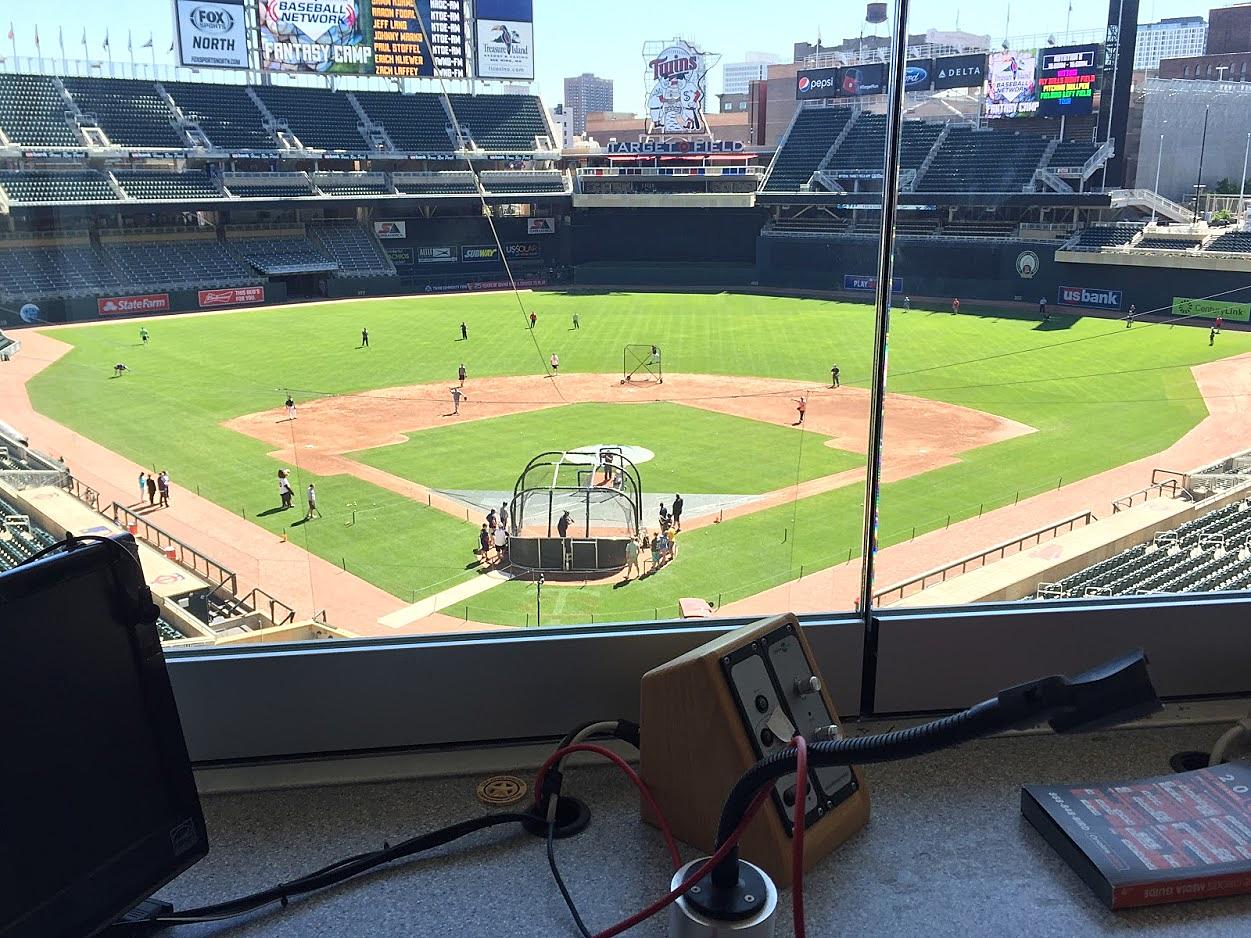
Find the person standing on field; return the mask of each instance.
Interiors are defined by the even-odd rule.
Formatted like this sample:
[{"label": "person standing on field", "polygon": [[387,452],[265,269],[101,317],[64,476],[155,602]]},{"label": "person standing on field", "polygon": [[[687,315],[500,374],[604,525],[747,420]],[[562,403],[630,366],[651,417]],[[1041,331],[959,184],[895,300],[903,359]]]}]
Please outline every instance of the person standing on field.
[{"label": "person standing on field", "polygon": [[150,506],[155,506],[158,488],[155,475],[149,475],[146,484],[148,498]]},{"label": "person standing on field", "polygon": [[500,526],[506,528],[508,527],[509,515],[507,502],[503,502],[500,507],[498,517]]},{"label": "person standing on field", "polygon": [[485,521],[481,527],[478,538],[480,559],[484,563],[488,562],[488,558],[491,547],[491,536]]},{"label": "person standing on field", "polygon": [[1131,327],[1137,314],[1136,304],[1131,304],[1126,319],[1126,327],[1127,329]]},{"label": "person standing on field", "polygon": [[572,523],[572,518],[569,512],[565,511],[558,521],[557,526],[558,534],[561,539],[567,538],[569,529]]},{"label": "person standing on field", "polygon": [[150,335],[146,327],[141,326],[140,331],[140,335],[141,341],[144,346],[148,346]]},{"label": "person standing on field", "polygon": [[139,496],[139,503],[142,503],[147,494],[147,476],[145,472],[141,471],[138,476]]},{"label": "person standing on field", "polygon": [[369,347],[369,336],[367,328],[363,328],[361,334],[361,347],[365,348]]},{"label": "person standing on field", "polygon": [[1214,341],[1216,334],[1216,329],[1214,325],[1210,330],[1209,337],[1209,345],[1210,347],[1214,345]]},{"label": "person standing on field", "polygon": [[467,400],[467,397],[459,387],[454,387],[450,389],[451,391],[451,395],[454,408],[453,414],[458,416],[460,403],[462,399]]},{"label": "person standing on field", "polygon": [[464,363],[461,363],[458,369],[459,386],[463,387],[465,381],[467,376],[467,371]]},{"label": "person standing on field", "polygon": [[1219,335],[1222,330],[1223,322],[1223,316],[1217,316],[1215,320],[1215,324],[1214,328]]},{"label": "person standing on field", "polygon": [[575,311],[572,315],[572,328],[576,330],[580,329],[580,323],[579,314]]},{"label": "person standing on field", "polygon": [[534,311],[529,312],[529,318],[530,328],[534,329],[537,321],[537,317]]},{"label": "person standing on field", "polygon": [[553,373],[558,372],[560,362],[559,361],[559,357],[557,353],[553,352],[550,357],[550,363]]},{"label": "person standing on field", "polygon": [[321,517],[317,507],[317,496],[314,484],[310,483],[307,489],[307,496],[308,512],[305,520],[310,520]]},{"label": "person standing on field", "polygon": [[288,472],[285,468],[278,470],[278,480],[282,511],[292,508],[293,496],[293,492],[288,477]]},{"label": "person standing on field", "polygon": [[285,406],[288,419],[292,420],[296,419],[297,411],[295,402],[291,394],[288,394],[285,402]]},{"label": "person standing on field", "polygon": [[461,335],[462,340],[468,340],[468,333],[467,326],[466,322],[462,321],[460,325],[460,329]]},{"label": "person standing on field", "polygon": [[502,563],[506,552],[508,536],[505,528],[501,523],[495,530],[493,538],[497,562]]},{"label": "person standing on field", "polygon": [[959,314],[961,304],[959,298],[954,298],[951,306],[953,314]]},{"label": "person standing on field", "polygon": [[170,491],[170,480],[167,470],[162,470],[158,477],[158,486],[160,507],[166,508],[170,507],[170,501],[169,497]]},{"label": "person standing on field", "polygon": [[680,527],[681,523],[681,517],[684,506],[684,502],[680,494],[675,494],[672,506],[673,527]]},{"label": "person standing on field", "polygon": [[800,398],[795,400],[798,418],[794,425],[799,426],[803,426],[805,418],[807,406],[805,397]]},{"label": "person standing on field", "polygon": [[838,388],[841,386],[840,377],[841,372],[838,364],[834,364],[831,369],[831,389]]},{"label": "person standing on field", "polygon": [[631,570],[638,576],[642,577],[639,562],[640,547],[637,540],[632,538],[626,542],[625,549],[625,553],[627,564],[624,582],[629,582],[631,578]]},{"label": "person standing on field", "polygon": [[1049,320],[1047,309],[1047,300],[1045,296],[1039,299],[1039,313],[1041,318],[1044,322]]}]

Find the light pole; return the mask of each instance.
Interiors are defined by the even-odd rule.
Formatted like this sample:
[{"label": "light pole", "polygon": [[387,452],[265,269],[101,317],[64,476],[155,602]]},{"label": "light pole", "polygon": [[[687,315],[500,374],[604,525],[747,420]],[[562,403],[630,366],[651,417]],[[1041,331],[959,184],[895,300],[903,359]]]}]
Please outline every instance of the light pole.
[{"label": "light pole", "polygon": [[536,625],[541,627],[541,595],[545,580],[544,575],[540,573],[536,582]]},{"label": "light pole", "polygon": [[1198,172],[1195,189],[1195,203],[1192,221],[1197,224],[1198,219],[1200,190],[1202,189],[1201,180],[1206,142],[1206,136],[1210,111],[1210,105],[1205,106],[1205,112],[1198,167]]},{"label": "light pole", "polygon": [[1247,140],[1246,149],[1244,153],[1244,164],[1242,174],[1242,179],[1240,185],[1239,222],[1241,225],[1241,217],[1245,212],[1246,181],[1248,170],[1248,161],[1251,156],[1251,131],[1247,135]]},{"label": "light pole", "polygon": [[[1155,179],[1154,192],[1158,200],[1159,194],[1159,187],[1162,162],[1162,149],[1164,138],[1164,132],[1160,133],[1157,157],[1157,167]],[[1151,220],[1151,224],[1154,225],[1156,221],[1156,203],[1153,201]],[[1168,122],[1163,121],[1162,126]],[[1249,134],[1249,140],[1251,140],[1251,134]]]}]

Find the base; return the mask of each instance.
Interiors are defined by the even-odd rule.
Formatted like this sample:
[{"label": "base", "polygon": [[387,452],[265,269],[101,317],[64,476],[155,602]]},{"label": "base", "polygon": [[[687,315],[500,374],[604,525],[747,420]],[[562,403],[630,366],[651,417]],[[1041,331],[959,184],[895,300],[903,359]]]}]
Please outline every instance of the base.
[{"label": "base", "polygon": [[[691,893],[681,897],[671,906],[668,931],[669,938],[715,938],[732,935],[736,938],[773,938],[778,902],[777,888],[763,870],[745,861],[739,860],[745,875],[741,879],[749,879],[763,887],[763,896],[751,895],[751,901],[757,910],[748,916],[734,919],[710,917],[695,907],[689,900]],[[677,887],[696,869],[707,861],[707,856],[686,864],[675,873],[671,881],[671,889]],[[708,888],[709,877],[693,888]],[[739,898],[746,899],[746,894]]]}]

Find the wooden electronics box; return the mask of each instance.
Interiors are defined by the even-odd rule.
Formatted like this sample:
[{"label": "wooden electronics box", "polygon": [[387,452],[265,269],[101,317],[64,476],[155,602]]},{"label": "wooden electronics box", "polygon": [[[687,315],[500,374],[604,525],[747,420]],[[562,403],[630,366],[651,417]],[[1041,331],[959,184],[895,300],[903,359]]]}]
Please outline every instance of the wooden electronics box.
[{"label": "wooden electronics box", "polygon": [[[747,625],[648,672],[641,681],[641,774],[670,823],[676,838],[712,854],[722,805],[734,784],[756,761],[786,748],[797,730],[810,744],[837,735],[839,719],[796,617],[788,614]],[[853,767],[809,768],[803,868],[809,868],[867,823],[870,800],[860,772]],[[761,867],[784,889],[791,884],[791,843],[796,777],[793,773],[777,781],[772,796],[745,832],[740,845],[743,858]],[[645,803],[641,806],[645,821],[656,823]]]}]

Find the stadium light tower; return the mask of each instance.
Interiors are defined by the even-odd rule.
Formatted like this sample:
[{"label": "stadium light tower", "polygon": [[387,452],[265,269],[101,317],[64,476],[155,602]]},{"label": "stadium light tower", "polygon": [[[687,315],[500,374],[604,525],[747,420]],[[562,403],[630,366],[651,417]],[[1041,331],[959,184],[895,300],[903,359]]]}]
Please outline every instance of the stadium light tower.
[{"label": "stadium light tower", "polygon": [[[1154,189],[1154,193],[1158,201],[1159,195],[1159,190],[1160,176],[1162,161],[1162,150],[1164,139],[1163,130],[1160,134],[1157,156],[1157,166]],[[1156,202],[1153,200],[1152,207],[1151,224],[1154,225],[1156,221]],[[1162,127],[1167,124],[1166,120],[1162,122]],[[1251,140],[1251,134],[1248,134],[1249,140]]]}]

